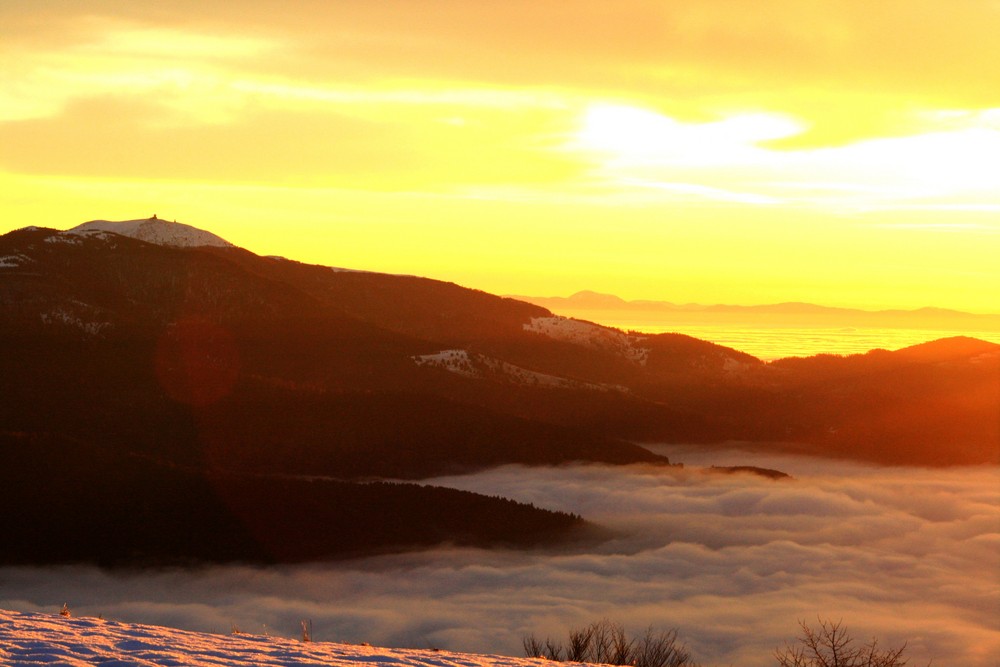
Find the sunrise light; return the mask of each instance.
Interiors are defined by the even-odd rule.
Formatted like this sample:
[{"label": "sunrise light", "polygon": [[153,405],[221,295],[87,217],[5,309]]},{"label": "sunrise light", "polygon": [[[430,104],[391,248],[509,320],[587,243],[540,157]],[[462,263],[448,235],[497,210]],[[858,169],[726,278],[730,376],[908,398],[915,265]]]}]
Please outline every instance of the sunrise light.
[{"label": "sunrise light", "polygon": [[937,665],[1000,667],[1000,500],[1000,0],[0,0],[0,662],[13,664],[334,665],[340,667],[523,667],[618,664],[624,667]]},{"label": "sunrise light", "polygon": [[997,17],[995,6],[975,2],[948,9],[926,2],[859,11],[854,5],[809,6],[775,0],[765,12],[713,4],[666,5],[637,1],[608,14],[587,3],[570,12],[543,5],[486,10],[485,5],[398,7],[334,5],[304,15],[254,7],[225,22],[206,5],[157,16],[135,8],[85,12],[67,4],[42,19],[21,4],[5,7],[0,100],[0,201],[8,226],[72,224],[91,217],[129,218],[154,210],[215,231],[258,253],[288,255],[314,262],[429,275],[502,293],[569,293],[586,288],[637,298],[708,302],[765,303],[792,299],[858,307],[951,307],[987,313],[998,309],[991,285],[1000,284],[993,252],[1000,241],[1000,103],[988,82],[999,55],[983,31]]}]

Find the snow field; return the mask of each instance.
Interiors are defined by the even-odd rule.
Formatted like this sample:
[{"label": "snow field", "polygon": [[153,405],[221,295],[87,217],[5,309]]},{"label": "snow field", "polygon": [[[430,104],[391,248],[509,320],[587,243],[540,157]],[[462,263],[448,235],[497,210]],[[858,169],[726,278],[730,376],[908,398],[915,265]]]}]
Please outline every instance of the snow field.
[{"label": "snow field", "polygon": [[478,655],[429,650],[395,649],[327,642],[306,642],[269,636],[238,633],[223,635],[184,631],[154,626],[130,624],[94,618],[71,618],[56,614],[28,613],[0,610],[0,664],[14,667],[55,664],[82,667],[97,664],[120,667],[133,666],[219,667],[231,665],[280,666],[288,667],[309,666],[356,667],[360,665],[376,665],[380,667],[540,667],[542,660],[490,655]]},{"label": "snow field", "polygon": [[573,343],[600,350],[612,351],[639,365],[646,365],[649,353],[649,349],[641,344],[645,337],[627,334],[587,322],[560,316],[534,318],[522,326],[524,330],[542,334],[554,339]]},{"label": "snow field", "polygon": [[447,349],[436,353],[412,357],[417,365],[438,367],[461,376],[480,379],[490,377],[503,380],[512,384],[524,386],[535,386],[551,388],[585,388],[601,391],[614,391],[627,392],[629,388],[617,385],[589,383],[534,371],[494,358],[460,349]]},{"label": "snow field", "polygon": [[94,220],[80,225],[60,234],[60,236],[87,235],[97,232],[105,232],[117,234],[160,245],[180,247],[197,247],[201,246],[232,247],[231,243],[209,232],[182,223],[170,222],[153,217],[148,219],[121,221]]}]

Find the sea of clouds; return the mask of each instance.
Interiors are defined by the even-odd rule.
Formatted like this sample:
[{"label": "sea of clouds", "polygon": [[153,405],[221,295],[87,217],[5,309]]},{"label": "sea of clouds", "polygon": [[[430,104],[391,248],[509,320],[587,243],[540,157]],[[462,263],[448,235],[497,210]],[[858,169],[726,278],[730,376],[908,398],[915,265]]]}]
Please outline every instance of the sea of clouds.
[{"label": "sea of clouds", "polygon": [[[685,468],[580,466],[534,469],[512,466],[469,475],[433,479],[429,483],[501,495],[548,508],[573,511],[618,533],[600,546],[557,553],[443,549],[330,564],[272,568],[238,567],[112,573],[89,567],[0,569],[0,609],[55,612],[67,601],[76,614],[204,631],[297,634],[302,620],[311,620],[316,640],[367,642],[379,645],[520,655],[522,637],[529,633],[564,641],[568,630],[607,617],[634,631],[673,627],[702,665],[774,665],[773,651],[798,634],[798,621],[839,620],[862,642],[876,635],[884,646],[906,645],[912,664],[996,667],[1000,650],[1000,468],[896,468],[736,450],[668,447],[662,450]],[[701,467],[713,464],[775,467],[795,477],[777,481],[754,475],[709,474]]]}]

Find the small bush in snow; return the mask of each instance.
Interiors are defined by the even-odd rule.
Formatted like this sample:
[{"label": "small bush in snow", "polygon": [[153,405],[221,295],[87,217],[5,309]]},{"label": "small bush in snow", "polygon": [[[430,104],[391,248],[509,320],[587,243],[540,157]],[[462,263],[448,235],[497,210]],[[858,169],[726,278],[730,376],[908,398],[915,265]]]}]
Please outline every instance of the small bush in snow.
[{"label": "small bush in snow", "polygon": [[854,640],[841,625],[841,621],[835,622],[820,619],[819,628],[814,630],[804,622],[800,622],[801,632],[797,646],[785,645],[782,649],[774,651],[779,667],[903,667],[908,662],[901,657],[906,645],[893,649],[879,649],[877,639],[873,639],[862,645],[855,645]]},{"label": "small bush in snow", "polygon": [[597,663],[638,667],[694,667],[690,653],[683,644],[678,642],[676,629],[656,632],[651,627],[640,637],[629,637],[622,625],[605,619],[580,629],[570,631],[568,644],[564,646],[547,638],[543,643],[533,635],[524,636],[523,643],[525,656],[545,658],[552,660]]}]

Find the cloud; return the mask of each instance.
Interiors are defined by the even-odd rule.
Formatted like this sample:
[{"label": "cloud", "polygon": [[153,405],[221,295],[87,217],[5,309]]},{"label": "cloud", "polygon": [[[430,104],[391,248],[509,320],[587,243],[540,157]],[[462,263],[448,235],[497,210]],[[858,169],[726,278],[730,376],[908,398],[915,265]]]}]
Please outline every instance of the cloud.
[{"label": "cloud", "polygon": [[534,470],[513,467],[430,481],[530,501],[538,505],[574,511],[620,531],[619,537],[587,552],[524,553],[445,549],[332,564],[268,569],[237,567],[111,574],[90,568],[0,570],[0,608],[56,610],[67,600],[77,613],[226,633],[234,623],[244,631],[296,636],[301,619],[312,619],[317,639],[519,654],[521,637],[529,632],[563,638],[568,629],[608,616],[639,632],[649,625],[676,627],[702,664],[770,665],[772,649],[796,634],[797,620],[840,619],[862,641],[875,634],[886,645],[907,644],[913,662],[990,666],[1000,647],[1000,634],[993,620],[1000,592],[996,576],[1000,562],[1000,472],[996,468],[924,469],[885,468],[757,454],[674,449],[670,455],[689,462],[758,465],[791,471],[795,480],[775,481],[748,475],[710,475],[691,465],[684,469],[576,467]]},{"label": "cloud", "polygon": [[441,184],[506,182],[535,183],[564,179],[580,169],[564,156],[534,144],[519,133],[525,122],[558,125],[552,110],[539,109],[511,116],[500,108],[488,113],[493,122],[446,123],[442,120],[443,109],[434,108],[403,114],[399,106],[412,106],[401,101],[391,104],[376,97],[364,104],[336,104],[327,109],[310,105],[296,110],[264,108],[241,115],[238,120],[221,124],[187,113],[170,97],[106,96],[75,100],[53,117],[0,123],[0,168],[28,173],[232,183],[258,183],[387,189],[403,187],[432,191]]},{"label": "cloud", "polygon": [[585,111],[578,133],[566,143],[566,151],[574,151],[593,163],[593,177],[627,189],[658,190],[668,199],[696,198],[744,204],[810,206],[826,210],[857,211],[950,206],[973,212],[996,205],[997,174],[1000,169],[1000,132],[993,111],[975,114],[928,116],[918,125],[910,124],[911,136],[873,139],[820,148],[793,143],[809,126],[804,121],[781,114],[736,113],[711,122],[687,123],[651,110],[625,105],[593,104]]},{"label": "cloud", "polygon": [[[11,48],[11,74],[36,76],[39,63],[52,70],[52,55],[98,49],[107,56],[129,53],[193,56],[225,69],[300,82],[361,83],[426,80],[476,83],[488,86],[573,89],[593,98],[646,102],[669,113],[699,118],[738,108],[776,110],[817,116],[819,136],[875,136],[899,120],[895,113],[923,105],[950,108],[997,107],[996,86],[985,85],[1000,54],[991,30],[999,14],[994,3],[972,1],[943,6],[935,0],[891,0],[872,8],[864,3],[804,3],[793,0],[775,0],[747,5],[721,0],[687,3],[626,0],[613,4],[583,0],[569,8],[562,2],[518,0],[502,4],[433,0],[417,4],[380,2],[247,1],[235,11],[227,5],[181,0],[166,8],[116,0],[93,7],[58,0],[44,3],[7,2],[0,11],[0,35]],[[72,61],[59,60],[56,67],[78,70]],[[232,55],[248,56],[234,63]]]},{"label": "cloud", "polygon": [[[996,206],[996,113],[1000,100],[982,81],[993,39],[985,30],[996,10],[976,2],[943,11],[934,2],[882,3],[879,11],[778,0],[746,10],[729,2],[673,3],[627,0],[609,11],[606,3],[515,2],[497,5],[437,0],[423,4],[247,1],[238,13],[202,2],[180,2],[167,9],[110,1],[97,10],[65,2],[11,3],[0,10],[1,69],[10,79],[0,93],[0,168],[18,173],[215,182],[260,182],[395,191],[519,185],[531,196],[561,201],[576,188],[596,184],[625,191],[648,204],[811,206],[847,213],[926,205],[987,214]],[[606,160],[585,159],[597,150]]]}]

